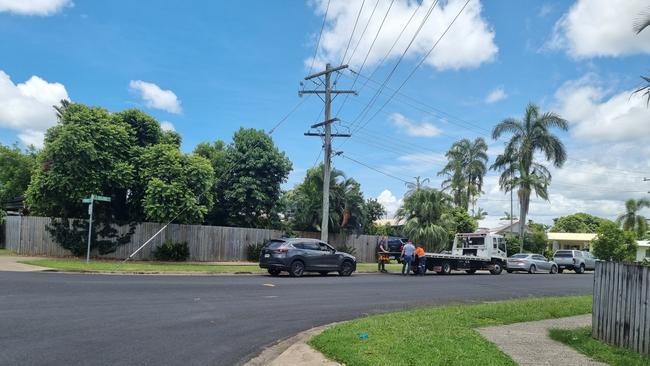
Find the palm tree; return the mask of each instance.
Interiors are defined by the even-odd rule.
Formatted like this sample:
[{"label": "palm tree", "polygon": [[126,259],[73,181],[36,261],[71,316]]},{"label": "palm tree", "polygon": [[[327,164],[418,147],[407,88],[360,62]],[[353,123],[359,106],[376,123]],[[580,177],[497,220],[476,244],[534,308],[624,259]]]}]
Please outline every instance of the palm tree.
[{"label": "palm tree", "polygon": [[[486,164],[488,159],[487,154],[487,145],[484,139],[479,137],[472,141],[465,139],[455,142],[447,153],[448,163],[438,174],[447,176],[447,178],[443,183],[442,189],[449,192],[454,196],[454,203],[468,211],[470,202],[475,202],[475,197],[482,191],[483,179],[487,171]],[[464,191],[461,195],[460,191]]]},{"label": "palm tree", "polygon": [[515,216],[511,216],[510,212],[504,211],[504,216],[499,219],[502,220],[517,220],[517,217]]},{"label": "palm tree", "polygon": [[489,213],[482,208],[480,206],[473,215],[473,218],[477,220],[481,220],[485,219],[485,216],[486,218],[488,214]]},{"label": "palm tree", "polygon": [[[551,174],[544,165],[535,161],[535,153],[539,152],[556,167],[562,167],[567,157],[564,145],[557,136],[552,134],[549,130],[555,127],[564,131],[568,130],[568,122],[553,112],[540,113],[539,106],[531,103],[527,106],[523,120],[508,118],[500,122],[493,130],[492,137],[496,140],[506,133],[511,134],[511,138],[507,143],[503,154],[499,155],[491,168],[502,172],[499,182],[502,189],[508,191],[516,189],[520,205],[520,223],[525,223],[529,208],[530,196],[533,191],[539,197],[548,201],[548,186],[551,180]],[[520,250],[523,251],[524,224],[519,226],[519,233],[521,245]]]},{"label": "palm tree", "polygon": [[451,197],[442,192],[432,188],[424,187],[405,197],[403,204],[397,211],[396,216],[397,220],[406,220],[403,229],[403,233],[415,242],[420,243],[429,251],[438,251],[445,248],[449,240],[449,233],[445,227],[449,225],[446,214],[451,207]]},{"label": "palm tree", "polygon": [[[639,34],[650,25],[650,13],[648,13],[643,15],[643,16],[634,26],[634,31]],[[642,92],[646,96],[647,104],[650,104],[650,77],[646,76],[641,76],[642,80],[644,81],[645,85],[637,89],[634,93]]]},{"label": "palm tree", "polygon": [[407,193],[406,191],[405,196],[409,195],[422,188],[430,181],[428,177],[423,179],[419,176],[417,176],[413,178],[415,178],[415,182],[409,182],[405,184],[407,188]]},{"label": "palm tree", "polygon": [[625,203],[626,208],[626,212],[618,216],[616,220],[617,224],[622,226],[623,230],[635,231],[638,240],[644,239],[646,237],[648,230],[648,224],[646,218],[638,213],[643,207],[650,208],[650,200],[646,199],[640,199],[636,200],[632,199],[628,199]]}]

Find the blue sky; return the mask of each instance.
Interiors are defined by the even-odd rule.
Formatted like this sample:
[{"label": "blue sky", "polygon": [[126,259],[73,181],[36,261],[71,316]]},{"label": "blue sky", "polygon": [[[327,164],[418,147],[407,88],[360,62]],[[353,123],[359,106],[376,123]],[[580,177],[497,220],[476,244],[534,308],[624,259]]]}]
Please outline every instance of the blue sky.
[{"label": "blue sky", "polygon": [[[375,0],[365,0],[350,47],[346,48],[362,1],[327,0],[232,2],[77,1],[47,0],[32,4],[18,0],[0,3],[0,143],[41,143],[43,131],[56,122],[49,106],[62,97],[115,111],[133,107],[143,109],[183,135],[183,150],[190,152],[198,142],[229,138],[241,126],[268,130],[299,102],[300,81],[308,73],[325,13],[327,18],[313,69],[318,71],[325,62],[340,63],[344,52],[351,69],[374,77],[364,88],[361,76],[355,86],[360,95],[349,98],[337,118],[365,126],[344,143],[336,141],[334,145],[348,156],[407,182],[415,176],[429,177],[433,186],[440,185],[436,173],[444,163],[444,153],[456,139],[483,136],[489,142],[491,158],[500,152],[502,141],[493,142],[488,133],[503,118],[521,115],[527,103],[536,102],[545,110],[554,110],[571,122],[570,132],[561,134],[571,156],[564,168],[555,170],[550,203],[534,199],[531,217],[544,223],[559,215],[579,211],[612,217],[621,211],[624,198],[647,196],[650,185],[640,180],[650,175],[649,114],[642,99],[630,92],[640,85],[638,75],[649,72],[650,30],[635,36],[631,25],[647,7],[642,0],[516,1],[470,1],[453,25],[396,96],[378,110],[426,54],[459,11],[466,0],[441,1],[432,12],[367,116],[374,119],[356,119],[398,60],[432,3],[396,0],[389,11],[390,0],[380,0],[371,18]],[[320,154],[320,143],[316,138],[302,136],[310,124],[321,120],[322,101],[311,96],[272,134],[276,143],[295,164],[287,188],[299,182]],[[337,156],[334,165],[359,181],[367,197],[379,197],[392,212],[405,191],[403,182]],[[509,208],[508,197],[499,192],[493,172],[486,178],[485,196],[476,204],[491,213],[487,225],[495,225],[503,211]],[[344,72],[338,79],[338,88],[351,89],[355,74]],[[413,12],[414,18],[391,53],[386,53]],[[344,97],[335,99],[332,111],[338,111]]]}]

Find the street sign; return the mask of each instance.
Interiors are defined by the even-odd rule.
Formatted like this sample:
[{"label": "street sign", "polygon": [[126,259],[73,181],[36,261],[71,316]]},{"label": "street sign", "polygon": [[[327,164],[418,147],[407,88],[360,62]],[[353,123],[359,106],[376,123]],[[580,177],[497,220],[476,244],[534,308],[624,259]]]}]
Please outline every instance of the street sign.
[{"label": "street sign", "polygon": [[93,196],[94,200],[98,201],[111,202],[111,197],[106,196],[94,195]]},{"label": "street sign", "polygon": [[88,203],[88,204],[92,202],[91,198],[85,198],[81,201],[84,203]]}]

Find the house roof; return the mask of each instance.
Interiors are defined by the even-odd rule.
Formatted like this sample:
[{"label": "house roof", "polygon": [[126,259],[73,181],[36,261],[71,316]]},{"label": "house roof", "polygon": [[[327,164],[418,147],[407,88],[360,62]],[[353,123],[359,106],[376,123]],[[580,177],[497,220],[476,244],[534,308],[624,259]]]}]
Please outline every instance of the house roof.
[{"label": "house roof", "polygon": [[489,231],[494,233],[498,233],[509,230],[511,227],[515,227],[519,222],[519,220],[514,220],[511,225],[509,221],[507,224],[495,228],[489,229]]},{"label": "house roof", "polygon": [[593,240],[597,235],[594,233],[568,233],[548,232],[547,235],[548,240],[565,241],[571,241],[584,242]]},{"label": "house roof", "polygon": [[375,224],[380,225],[400,226],[405,224],[406,220],[402,219],[403,220],[398,220],[394,218],[390,219],[379,219],[374,221]]},{"label": "house roof", "polygon": [[650,248],[650,241],[646,240],[638,240],[637,243],[638,246],[641,247],[646,247]]}]

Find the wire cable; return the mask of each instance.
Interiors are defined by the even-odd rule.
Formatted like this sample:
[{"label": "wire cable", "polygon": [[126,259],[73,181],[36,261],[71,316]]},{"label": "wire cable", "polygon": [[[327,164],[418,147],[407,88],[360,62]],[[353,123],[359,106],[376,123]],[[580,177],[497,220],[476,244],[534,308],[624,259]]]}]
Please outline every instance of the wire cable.
[{"label": "wire cable", "polygon": [[309,70],[307,74],[311,74],[311,72],[313,68],[315,60],[317,56],[324,27],[326,23],[328,13],[331,0],[328,0],[326,10],[324,15],[323,20],[319,34],[318,39],[312,60]]}]

